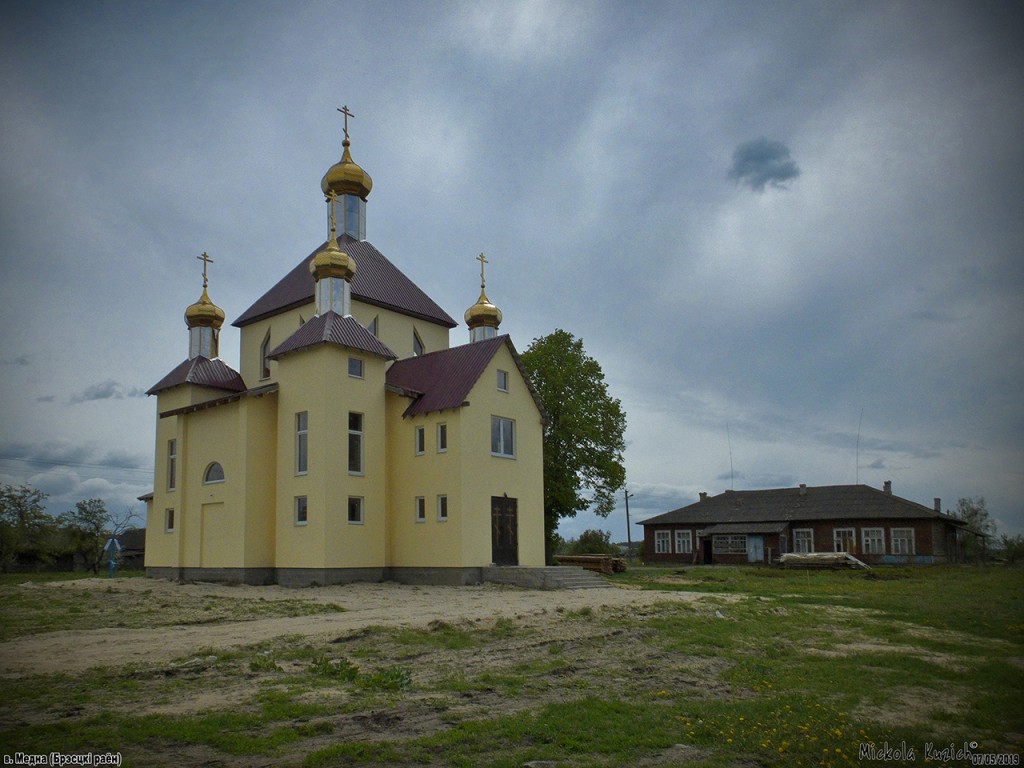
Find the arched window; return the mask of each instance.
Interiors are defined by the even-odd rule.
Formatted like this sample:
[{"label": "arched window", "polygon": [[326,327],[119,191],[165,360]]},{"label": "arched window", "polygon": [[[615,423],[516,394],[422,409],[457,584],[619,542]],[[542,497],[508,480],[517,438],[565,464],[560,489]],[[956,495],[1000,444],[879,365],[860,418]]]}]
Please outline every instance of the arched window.
[{"label": "arched window", "polygon": [[212,462],[206,469],[203,478],[203,483],[219,483],[224,482],[225,478],[224,470],[219,462]]}]

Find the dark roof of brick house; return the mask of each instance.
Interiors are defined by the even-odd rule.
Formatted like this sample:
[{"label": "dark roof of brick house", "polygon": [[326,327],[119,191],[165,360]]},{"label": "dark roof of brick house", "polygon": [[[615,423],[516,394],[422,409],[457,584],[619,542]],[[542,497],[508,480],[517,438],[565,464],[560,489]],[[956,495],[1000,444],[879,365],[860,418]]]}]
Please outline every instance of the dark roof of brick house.
[{"label": "dark roof of brick house", "polygon": [[[451,317],[369,242],[357,240],[346,234],[337,237],[339,247],[356,261],[357,270],[351,284],[353,299],[442,325],[453,329],[457,324]],[[314,281],[309,269],[310,260],[325,246],[321,244],[233,322],[233,326],[240,327],[314,301]]]},{"label": "dark roof of brick house", "polygon": [[681,524],[707,525],[744,523],[753,524],[800,521],[866,519],[936,519],[955,524],[963,524],[960,520],[917,503],[866,485],[840,485],[742,491],[728,491],[643,521],[640,525]]},{"label": "dark roof of brick house", "polygon": [[184,384],[190,384],[234,392],[244,391],[246,387],[240,374],[219,359],[211,359],[201,356],[185,360],[147,391],[146,395],[155,395],[162,391]]},{"label": "dark roof of brick house", "polygon": [[279,345],[267,356],[271,359],[276,359],[286,354],[317,345],[328,343],[366,352],[390,360],[397,358],[394,352],[351,316],[341,316],[331,310],[303,324],[295,333]]},{"label": "dark roof of brick house", "polygon": [[463,406],[469,393],[500,348],[508,348],[542,416],[544,411],[536,392],[509,337],[501,336],[397,361],[387,370],[386,383],[391,389],[414,399],[402,416],[414,416]]}]

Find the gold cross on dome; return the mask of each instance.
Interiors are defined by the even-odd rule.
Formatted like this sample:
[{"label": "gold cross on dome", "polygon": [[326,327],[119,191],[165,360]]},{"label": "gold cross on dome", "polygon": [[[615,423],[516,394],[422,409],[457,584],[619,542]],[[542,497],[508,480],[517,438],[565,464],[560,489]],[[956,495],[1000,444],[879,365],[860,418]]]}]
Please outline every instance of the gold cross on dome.
[{"label": "gold cross on dome", "polygon": [[213,259],[209,257],[207,253],[203,252],[201,256],[195,258],[204,262],[203,267],[203,284],[204,290],[208,285],[207,270],[207,266],[209,263],[213,263]]},{"label": "gold cross on dome", "polygon": [[485,284],[485,264],[489,262],[483,253],[482,253],[475,259],[481,262],[481,287],[483,288]]},{"label": "gold cross on dome", "polygon": [[348,117],[355,117],[355,115],[349,111],[347,105],[344,105],[343,108],[339,108],[336,110],[344,115],[344,136],[346,140],[349,139],[348,124]]}]

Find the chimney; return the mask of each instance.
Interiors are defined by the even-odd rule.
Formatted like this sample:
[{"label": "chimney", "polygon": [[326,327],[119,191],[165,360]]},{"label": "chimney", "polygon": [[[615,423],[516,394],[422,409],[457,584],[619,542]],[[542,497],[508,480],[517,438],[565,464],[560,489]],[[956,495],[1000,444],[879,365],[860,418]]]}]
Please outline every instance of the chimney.
[{"label": "chimney", "polygon": [[883,491],[887,494],[892,494],[892,480],[886,480],[883,484]]},{"label": "chimney", "polygon": [[934,512],[941,513],[941,497],[934,497]]},{"label": "chimney", "polygon": [[807,486],[804,482],[799,485],[799,495],[802,496],[806,496]]},{"label": "chimney", "polygon": [[699,495],[700,501],[703,501],[702,502],[707,500],[707,492],[700,492]]}]

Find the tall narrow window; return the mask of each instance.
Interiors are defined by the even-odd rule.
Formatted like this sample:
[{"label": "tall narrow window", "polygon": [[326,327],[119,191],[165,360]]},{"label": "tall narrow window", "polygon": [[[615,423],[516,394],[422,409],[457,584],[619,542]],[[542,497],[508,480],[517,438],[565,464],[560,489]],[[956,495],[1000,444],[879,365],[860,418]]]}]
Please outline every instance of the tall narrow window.
[{"label": "tall narrow window", "polygon": [[296,414],[296,474],[306,474],[308,471],[308,412],[304,411]]},{"label": "tall narrow window", "polygon": [[269,359],[271,335],[269,328],[260,347],[260,379],[264,380],[270,377],[270,363]]},{"label": "tall narrow window", "polygon": [[793,551],[796,553],[810,553],[814,552],[813,535],[813,529],[793,529],[793,536],[794,544]]},{"label": "tall narrow window", "polygon": [[415,521],[418,523],[424,523],[426,518],[425,509],[425,497],[420,496],[415,498]]},{"label": "tall narrow window", "polygon": [[507,371],[501,370],[497,370],[497,390],[504,392],[508,392],[509,386],[509,375]]},{"label": "tall narrow window", "polygon": [[425,349],[422,341],[417,332],[414,329],[413,334],[413,352],[414,356],[420,356],[424,354]]},{"label": "tall narrow window", "polygon": [[414,431],[414,449],[416,455],[422,455],[425,451],[425,428],[422,426],[417,426]]},{"label": "tall narrow window", "polygon": [[855,540],[855,530],[852,528],[833,528],[834,552],[843,552],[852,553],[856,550],[854,546]]},{"label": "tall narrow window", "polygon": [[368,327],[369,332],[374,336],[378,336],[379,322],[379,316],[375,316]]},{"label": "tall narrow window", "polygon": [[655,530],[655,554],[671,554],[671,532],[667,530]]},{"label": "tall narrow window", "polygon": [[492,455],[505,457],[514,457],[514,430],[515,424],[513,420],[497,416],[492,416],[491,443],[491,451]]},{"label": "tall narrow window", "polygon": [[885,554],[884,537],[884,529],[880,528],[862,528],[862,554]]},{"label": "tall narrow window", "polygon": [[307,498],[306,496],[297,496],[295,499],[295,525],[299,526],[303,526],[307,524],[308,515]]},{"label": "tall narrow window", "polygon": [[438,495],[437,500],[437,509],[438,521],[443,522],[448,521],[448,500],[447,495]]},{"label": "tall narrow window", "polygon": [[892,528],[890,532],[891,536],[891,544],[892,554],[897,555],[911,555],[915,554],[915,540],[913,528]]},{"label": "tall narrow window", "polygon": [[353,524],[363,524],[363,497],[348,497],[348,523]]},{"label": "tall narrow window", "polygon": [[174,512],[174,508],[169,508],[165,510],[165,532],[173,532],[175,527]]},{"label": "tall narrow window", "polygon": [[176,440],[173,439],[168,441],[167,466],[168,477],[167,486],[168,491],[174,491],[176,488],[176,460],[177,456],[176,447]]},{"label": "tall narrow window", "polygon": [[447,452],[447,426],[444,422],[437,425],[437,452]]},{"label": "tall narrow window", "polygon": [[676,530],[674,535],[675,541],[675,552],[681,554],[688,554],[692,553],[692,538],[690,530]]},{"label": "tall narrow window", "polygon": [[363,474],[364,457],[363,446],[363,414],[350,412],[348,418],[348,470],[350,474]]}]

